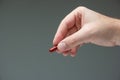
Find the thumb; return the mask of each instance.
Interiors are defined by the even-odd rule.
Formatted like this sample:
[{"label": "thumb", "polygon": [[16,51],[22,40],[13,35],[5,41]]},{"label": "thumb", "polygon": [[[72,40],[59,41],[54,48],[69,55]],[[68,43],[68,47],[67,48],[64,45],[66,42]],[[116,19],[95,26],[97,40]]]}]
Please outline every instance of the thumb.
[{"label": "thumb", "polygon": [[85,29],[85,27],[83,28],[71,35],[63,39],[58,45],[59,46],[57,46],[59,51],[63,52],[71,49],[81,44],[86,43],[87,43],[90,36],[89,33],[90,32],[87,26]]}]

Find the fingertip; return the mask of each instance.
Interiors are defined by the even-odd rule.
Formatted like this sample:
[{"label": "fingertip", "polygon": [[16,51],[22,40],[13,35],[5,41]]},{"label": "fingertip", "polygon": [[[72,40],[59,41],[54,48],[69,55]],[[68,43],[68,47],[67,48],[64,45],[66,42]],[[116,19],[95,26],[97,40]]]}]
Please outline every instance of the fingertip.
[{"label": "fingertip", "polygon": [[72,49],[71,50],[71,54],[70,55],[71,57],[75,57],[77,52],[78,46]]},{"label": "fingertip", "polygon": [[76,52],[71,52],[70,56],[73,57],[77,56],[76,55]]},{"label": "fingertip", "polygon": [[68,56],[69,55],[71,50],[68,50],[63,52],[63,56]]},{"label": "fingertip", "polygon": [[58,45],[58,50],[62,52],[68,51],[67,46],[65,42],[60,42]]},{"label": "fingertip", "polygon": [[62,34],[64,33],[56,33],[56,34],[53,40],[53,45],[58,45],[60,42],[61,41],[64,39],[65,35]]},{"label": "fingertip", "polygon": [[77,55],[71,55],[71,57],[75,57]]},{"label": "fingertip", "polygon": [[53,45],[56,46],[57,46],[57,45],[59,42],[59,38],[54,37],[53,41]]},{"label": "fingertip", "polygon": [[68,53],[63,53],[63,56],[68,56]]}]

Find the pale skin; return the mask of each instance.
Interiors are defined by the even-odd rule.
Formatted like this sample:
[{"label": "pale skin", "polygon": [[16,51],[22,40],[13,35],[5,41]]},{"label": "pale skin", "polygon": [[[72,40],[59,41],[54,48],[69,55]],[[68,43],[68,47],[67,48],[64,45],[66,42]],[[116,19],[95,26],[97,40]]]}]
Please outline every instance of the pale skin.
[{"label": "pale skin", "polygon": [[117,19],[106,16],[94,11],[89,9],[85,7],[80,6],[74,10],[63,19],[60,24],[53,40],[53,45],[57,45],[57,51],[58,53],[62,53],[64,56],[71,55],[73,57],[75,56],[79,47],[84,44],[91,43],[96,45],[108,47],[119,46],[120,44],[120,19]]}]

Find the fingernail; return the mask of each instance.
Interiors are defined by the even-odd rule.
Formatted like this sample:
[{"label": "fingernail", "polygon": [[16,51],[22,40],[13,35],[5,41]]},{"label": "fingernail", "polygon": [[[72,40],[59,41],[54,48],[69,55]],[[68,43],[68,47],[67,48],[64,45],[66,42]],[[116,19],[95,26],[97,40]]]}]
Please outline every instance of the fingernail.
[{"label": "fingernail", "polygon": [[58,45],[58,50],[62,51],[66,51],[67,47],[66,43],[62,42],[61,41]]}]

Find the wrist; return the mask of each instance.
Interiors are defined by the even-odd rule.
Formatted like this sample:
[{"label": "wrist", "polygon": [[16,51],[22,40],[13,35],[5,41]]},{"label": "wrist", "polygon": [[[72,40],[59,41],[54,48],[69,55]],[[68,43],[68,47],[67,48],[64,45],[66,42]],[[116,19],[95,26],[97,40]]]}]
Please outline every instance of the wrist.
[{"label": "wrist", "polygon": [[116,46],[120,46],[120,20],[118,19],[112,19],[112,22],[110,22],[111,26],[112,28],[113,26],[112,30],[113,28],[113,35],[114,33],[113,39],[113,43],[114,41]]}]

